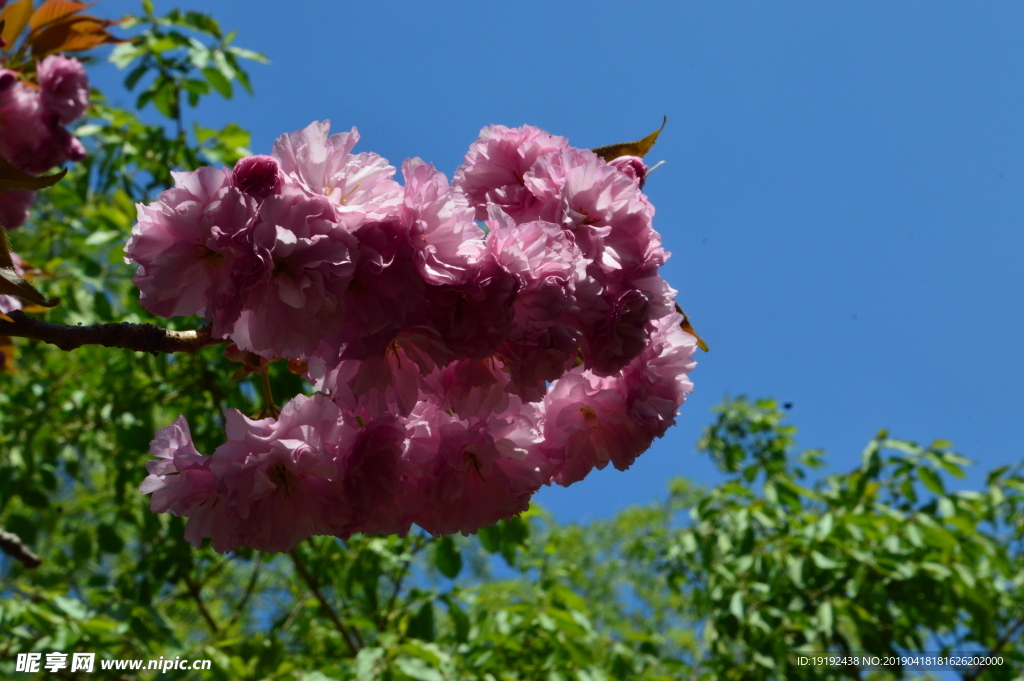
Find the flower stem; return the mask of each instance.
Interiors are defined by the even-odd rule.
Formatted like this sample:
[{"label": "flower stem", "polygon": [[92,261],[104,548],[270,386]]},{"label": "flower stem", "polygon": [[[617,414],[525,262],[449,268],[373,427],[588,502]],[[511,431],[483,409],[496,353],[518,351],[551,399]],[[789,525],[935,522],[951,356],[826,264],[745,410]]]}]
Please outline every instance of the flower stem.
[{"label": "flower stem", "polygon": [[281,410],[274,401],[268,371],[265,367],[264,370],[260,372],[263,403],[261,410],[257,415],[257,419],[271,418],[275,418],[279,417]]}]

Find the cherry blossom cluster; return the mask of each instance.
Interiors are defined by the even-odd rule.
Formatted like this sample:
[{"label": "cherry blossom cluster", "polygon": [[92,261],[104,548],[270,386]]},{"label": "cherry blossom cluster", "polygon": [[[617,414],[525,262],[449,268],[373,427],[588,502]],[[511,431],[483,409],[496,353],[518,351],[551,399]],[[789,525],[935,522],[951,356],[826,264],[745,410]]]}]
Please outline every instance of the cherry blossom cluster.
[{"label": "cherry blossom cluster", "polygon": [[[65,127],[83,114],[89,103],[89,83],[84,67],[77,59],[52,54],[36,64],[36,82],[26,82],[17,72],[0,67],[0,154],[17,169],[37,176],[67,161],[81,160],[85,155],[84,146]],[[27,218],[28,210],[35,198],[35,192],[26,190],[10,190],[0,194],[0,226],[10,229],[20,226]]]},{"label": "cherry blossom cluster", "polygon": [[544,484],[570,485],[609,463],[623,471],[670,427],[691,386],[695,338],[681,329],[672,289],[658,273],[667,256],[652,225],[654,209],[641,190],[647,169],[639,157],[606,160],[534,127],[489,126],[472,145],[452,184],[431,165],[415,157],[402,164],[403,185],[387,161],[374,153],[353,153],[357,131],[330,135],[327,121],[277,139],[271,156],[244,157],[232,170],[211,168],[175,174],[175,187],[143,206],[126,249],[145,308],[161,316],[203,315],[215,335],[263,358],[305,361],[315,394],[291,399],[276,418],[251,419],[232,409],[226,416],[227,441],[208,456],[196,451],[184,417],[157,433],[142,492],[152,493],[151,509],[188,517],[185,536],[197,546],[207,537],[221,553],[245,545],[268,551],[287,551],[309,535],[405,534],[413,523],[434,534],[469,533],[526,510],[532,495]]}]

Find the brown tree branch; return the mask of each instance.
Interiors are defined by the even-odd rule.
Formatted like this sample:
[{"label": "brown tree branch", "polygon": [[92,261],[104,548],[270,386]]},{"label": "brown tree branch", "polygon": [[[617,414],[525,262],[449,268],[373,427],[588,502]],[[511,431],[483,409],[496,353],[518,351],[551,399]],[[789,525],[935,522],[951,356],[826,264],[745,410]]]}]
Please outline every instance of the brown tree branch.
[{"label": "brown tree branch", "polygon": [[40,566],[42,562],[40,558],[25,545],[19,536],[13,533],[0,529],[0,550],[10,555],[22,563],[29,568],[36,568]]},{"label": "brown tree branch", "polygon": [[229,339],[218,339],[211,336],[209,327],[187,331],[175,331],[149,324],[114,323],[85,326],[71,326],[54,324],[31,317],[19,310],[6,315],[13,321],[0,320],[0,336],[20,337],[40,340],[54,345],[67,352],[85,345],[98,345],[154,353],[195,352],[206,346],[229,343]]}]

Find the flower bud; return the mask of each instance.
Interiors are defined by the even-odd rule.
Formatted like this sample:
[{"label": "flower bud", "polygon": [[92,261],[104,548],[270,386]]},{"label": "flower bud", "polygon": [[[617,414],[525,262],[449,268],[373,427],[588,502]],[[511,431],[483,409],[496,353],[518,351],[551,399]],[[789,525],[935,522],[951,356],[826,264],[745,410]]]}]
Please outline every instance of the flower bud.
[{"label": "flower bud", "polygon": [[234,184],[242,191],[256,198],[264,198],[273,193],[278,193],[283,186],[283,182],[278,161],[274,157],[263,155],[255,155],[240,159],[236,164],[233,171]]},{"label": "flower bud", "polygon": [[645,163],[640,157],[627,155],[616,158],[608,162],[609,165],[630,177],[642,189],[644,185],[646,176],[648,169]]},{"label": "flower bud", "polygon": [[0,92],[2,92],[13,86],[18,80],[18,75],[13,71],[4,69],[0,69]]}]

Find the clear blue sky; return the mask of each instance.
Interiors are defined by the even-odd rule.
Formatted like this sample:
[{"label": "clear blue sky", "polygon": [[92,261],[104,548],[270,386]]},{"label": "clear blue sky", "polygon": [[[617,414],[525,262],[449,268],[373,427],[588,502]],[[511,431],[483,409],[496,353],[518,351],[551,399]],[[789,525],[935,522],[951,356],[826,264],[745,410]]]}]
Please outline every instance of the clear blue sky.
[{"label": "clear blue sky", "polygon": [[[538,500],[564,520],[587,520],[663,496],[666,479],[680,474],[708,484],[717,480],[712,465],[694,452],[694,442],[723,394],[767,396],[790,402],[801,446],[828,449],[831,470],[854,467],[862,448],[879,427],[920,442],[946,438],[979,464],[967,483],[980,484],[983,470],[1024,458],[1019,430],[1024,418],[1024,10],[1020,3],[884,2],[831,3],[553,2],[186,2],[178,6],[212,12],[227,29],[238,29],[237,45],[267,52],[273,64],[250,69],[257,95],[208,104],[198,115],[206,125],[236,121],[253,132],[253,151],[266,153],[277,135],[329,117],[338,130],[357,125],[364,138],[357,149],[377,151],[397,165],[407,156],[421,156],[451,175],[481,126],[535,124],[586,148],[641,137],[668,116],[669,124],[648,160],[666,160],[645,188],[657,208],[655,223],[673,256],[664,272],[710,348],[692,375],[696,389],[673,430],[625,473],[607,469],[570,488],[543,489]],[[121,75],[109,64],[95,69],[95,82],[118,101]],[[108,17],[138,10],[135,2],[103,0],[94,11]],[[158,12],[173,5],[157,0]]]}]

